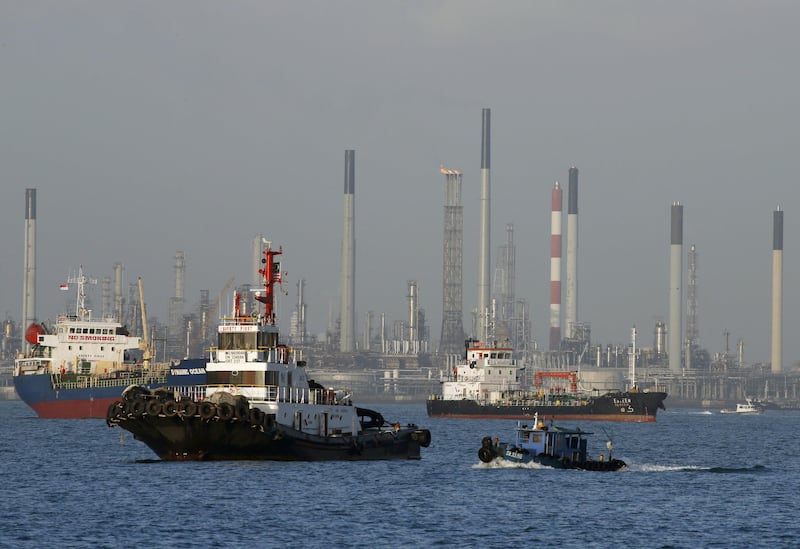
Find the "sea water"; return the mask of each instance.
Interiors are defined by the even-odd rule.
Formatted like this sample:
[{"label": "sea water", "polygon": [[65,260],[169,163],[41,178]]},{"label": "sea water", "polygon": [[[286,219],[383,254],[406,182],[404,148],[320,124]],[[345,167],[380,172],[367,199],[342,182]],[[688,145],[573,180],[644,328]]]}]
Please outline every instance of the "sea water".
[{"label": "sea water", "polygon": [[[419,461],[344,462],[160,462],[147,447],[122,430],[107,427],[104,420],[42,420],[20,401],[3,401],[0,410],[0,547],[400,547],[653,547],[800,547],[800,522],[797,518],[800,495],[800,412],[769,411],[757,417],[687,409],[660,411],[656,424],[562,421],[563,426],[593,431],[588,443],[591,454],[624,459],[630,467],[615,473],[555,470],[536,466],[511,467],[480,463],[477,454],[483,436],[511,438],[514,420],[428,419],[423,403],[372,405],[390,421],[412,422],[431,430],[432,442]],[[610,439],[613,445],[611,457],[605,443]]]}]

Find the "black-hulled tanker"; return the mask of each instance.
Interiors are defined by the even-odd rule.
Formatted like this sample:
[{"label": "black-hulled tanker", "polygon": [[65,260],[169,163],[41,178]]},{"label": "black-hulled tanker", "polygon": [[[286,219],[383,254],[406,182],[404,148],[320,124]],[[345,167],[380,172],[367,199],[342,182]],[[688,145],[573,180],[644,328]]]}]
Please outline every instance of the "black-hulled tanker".
[{"label": "black-hulled tanker", "polygon": [[[468,339],[464,362],[455,366],[442,382],[442,393],[431,397],[426,403],[428,415],[432,417],[520,419],[532,418],[535,414],[557,420],[591,420],[645,422],[655,422],[658,409],[665,409],[664,402],[668,394],[658,391],[641,391],[636,388],[599,395],[585,394],[578,390],[578,374],[574,371],[537,372],[534,376],[534,388],[523,389],[520,380],[520,368],[512,358],[512,348],[485,345]],[[557,390],[550,390],[545,382],[549,379],[560,380]]]}]

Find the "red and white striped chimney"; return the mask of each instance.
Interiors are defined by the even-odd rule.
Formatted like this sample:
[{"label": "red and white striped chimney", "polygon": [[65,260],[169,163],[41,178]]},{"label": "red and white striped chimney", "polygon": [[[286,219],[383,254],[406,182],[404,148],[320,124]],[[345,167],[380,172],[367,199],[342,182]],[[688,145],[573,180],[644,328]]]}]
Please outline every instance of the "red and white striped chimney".
[{"label": "red and white striped chimney", "polygon": [[551,351],[559,350],[561,341],[561,260],[562,246],[561,242],[562,228],[562,191],[558,182],[555,182],[552,192],[551,231],[551,264],[550,287],[550,343],[549,347]]}]

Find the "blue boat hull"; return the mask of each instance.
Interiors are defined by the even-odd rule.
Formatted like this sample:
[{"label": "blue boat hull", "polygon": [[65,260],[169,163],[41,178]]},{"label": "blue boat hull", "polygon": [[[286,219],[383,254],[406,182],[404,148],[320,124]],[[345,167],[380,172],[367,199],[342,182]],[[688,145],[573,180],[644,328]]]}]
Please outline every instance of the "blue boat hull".
[{"label": "blue boat hull", "polygon": [[96,376],[77,376],[69,381],[59,375],[47,375],[39,374],[14,376],[13,381],[18,396],[42,418],[76,419],[81,418],[105,418],[109,405],[118,400],[123,390],[133,384],[140,384],[152,389],[165,386],[173,388],[188,396],[201,396],[206,386],[205,359],[187,359],[171,369],[166,376],[154,377],[145,375],[137,376],[100,377]]}]

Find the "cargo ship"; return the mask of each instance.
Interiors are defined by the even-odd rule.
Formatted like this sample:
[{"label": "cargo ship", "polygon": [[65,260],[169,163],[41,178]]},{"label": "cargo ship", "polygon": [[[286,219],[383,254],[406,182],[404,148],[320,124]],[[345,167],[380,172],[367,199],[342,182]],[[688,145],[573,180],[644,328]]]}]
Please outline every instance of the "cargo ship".
[{"label": "cargo ship", "polygon": [[[59,316],[56,323],[49,327],[42,323],[31,324],[26,330],[25,338],[30,347],[29,351],[15,359],[12,379],[18,396],[42,418],[74,419],[79,418],[105,418],[109,405],[119,399],[121,393],[130,385],[141,385],[149,388],[168,387],[187,395],[200,396],[205,389],[206,378],[204,359],[189,359],[174,363],[151,363],[148,339],[131,336],[125,326],[113,318],[95,319],[86,307],[85,286],[94,280],[84,275],[82,266],[77,277],[70,278],[61,288],[68,290],[71,284],[76,287],[77,293],[75,313]],[[139,282],[140,296],[143,300],[141,278]],[[146,330],[146,316],[142,322]]]},{"label": "cargo ship", "polygon": [[[521,369],[512,357],[512,347],[488,346],[471,339],[465,343],[465,360],[451,369],[441,381],[442,391],[440,395],[431,395],[426,402],[427,412],[430,417],[528,419],[537,415],[556,420],[588,420],[646,422],[655,422],[657,411],[665,409],[664,400],[668,397],[665,392],[640,390],[635,385],[627,390],[610,392],[600,395],[582,392],[578,388],[578,371],[543,371],[534,373],[534,387],[522,388]],[[551,380],[557,380],[556,385],[547,382]]]},{"label": "cargo ship", "polygon": [[235,294],[233,311],[219,320],[217,345],[211,348],[205,368],[208,380],[204,399],[181,397],[172,392],[135,387],[128,388],[119,400],[108,407],[106,420],[109,427],[118,427],[131,433],[164,461],[235,460],[268,460],[291,461],[420,459],[420,449],[431,444],[430,431],[411,423],[403,425],[396,421],[386,421],[380,412],[355,406],[347,391],[323,386],[311,379],[299,352],[281,342],[273,305],[274,287],[282,281],[280,263],[275,259],[283,250],[272,250],[268,243],[259,272],[265,289],[254,296],[264,310],[242,315],[239,294]]}]

